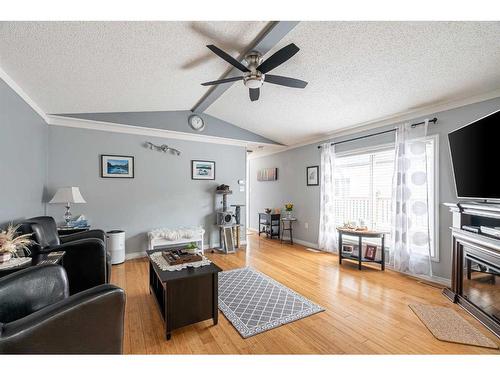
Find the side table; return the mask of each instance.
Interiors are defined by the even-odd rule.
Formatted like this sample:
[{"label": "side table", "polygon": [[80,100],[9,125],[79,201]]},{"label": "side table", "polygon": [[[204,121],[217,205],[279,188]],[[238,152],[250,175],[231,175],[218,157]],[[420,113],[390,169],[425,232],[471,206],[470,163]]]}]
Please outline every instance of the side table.
[{"label": "side table", "polygon": [[[290,244],[293,245],[293,223],[297,221],[297,219],[295,218],[281,218],[281,222],[280,239],[281,243],[283,243],[283,235],[285,231],[288,231],[290,235]],[[285,223],[288,223],[288,226],[285,225]]]},{"label": "side table", "polygon": [[61,251],[59,252],[54,252],[46,254],[41,254],[31,258],[31,262],[18,266],[10,268],[4,269],[0,269],[0,278],[21,270],[25,269],[30,267],[43,265],[48,264],[57,264],[61,265],[65,252]]},{"label": "side table", "polygon": [[265,233],[267,237],[271,238],[276,237],[280,238],[280,220],[281,216],[280,214],[266,213],[259,213],[259,237],[261,233]]},{"label": "side table", "polygon": [[[373,231],[357,231],[352,229],[344,228],[337,228],[338,234],[338,239],[339,247],[338,251],[339,257],[339,264],[342,264],[342,260],[345,259],[353,260],[358,262],[358,269],[361,270],[363,262],[368,262],[380,264],[382,272],[385,268],[385,232]],[[365,258],[362,254],[362,250],[363,238],[380,238],[381,242],[381,260],[369,259]],[[343,247],[343,235],[346,235],[358,237],[358,246],[359,248],[357,257],[351,254],[343,253],[342,249]]]},{"label": "side table", "polygon": [[59,237],[60,236],[68,235],[83,232],[88,231],[90,230],[90,226],[86,226],[88,227],[58,227],[57,229]]}]

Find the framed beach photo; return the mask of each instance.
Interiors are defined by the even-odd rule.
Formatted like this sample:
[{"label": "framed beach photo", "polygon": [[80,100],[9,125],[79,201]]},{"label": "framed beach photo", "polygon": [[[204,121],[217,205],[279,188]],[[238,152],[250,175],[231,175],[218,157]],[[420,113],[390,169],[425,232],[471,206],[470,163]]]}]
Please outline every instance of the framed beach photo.
[{"label": "framed beach photo", "polygon": [[310,166],[306,168],[306,176],[307,186],[318,186],[319,184],[319,166]]},{"label": "framed beach photo", "polygon": [[101,178],[134,178],[134,156],[107,155],[101,155]]},{"label": "framed beach photo", "polygon": [[191,170],[192,174],[192,180],[215,180],[215,163],[216,162],[212,161],[192,160]]}]

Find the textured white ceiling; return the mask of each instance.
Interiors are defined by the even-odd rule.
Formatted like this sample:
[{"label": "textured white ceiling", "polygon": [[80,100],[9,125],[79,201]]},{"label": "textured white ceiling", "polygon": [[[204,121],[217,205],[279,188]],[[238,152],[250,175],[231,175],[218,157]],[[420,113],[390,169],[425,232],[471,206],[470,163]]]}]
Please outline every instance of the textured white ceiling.
[{"label": "textured white ceiling", "polygon": [[242,52],[261,31],[266,26],[266,22],[0,22],[0,65],[29,96],[47,113],[70,113],[93,112],[187,110],[191,108],[208,89],[201,86],[201,82],[216,79],[227,70],[227,64],[204,46],[214,43],[234,56]]},{"label": "textured white ceiling", "polygon": [[[303,90],[264,84],[259,102],[250,102],[247,91],[241,82],[236,83],[208,109],[207,113],[266,137],[287,144],[293,144],[337,130],[428,106],[434,103],[466,98],[500,89],[500,22],[301,22],[267,56],[292,41],[302,49],[299,53],[271,73],[307,80],[310,84]],[[0,65],[46,113],[116,112],[182,110],[190,109],[208,90],[199,83],[218,78],[229,66],[204,46],[213,43],[235,56],[242,52],[265,27],[267,22],[0,22]]]},{"label": "textured white ceiling", "polygon": [[264,84],[259,101],[250,103],[247,89],[238,81],[206,112],[271,139],[290,145],[334,131],[381,118],[425,107],[433,103],[466,98],[500,89],[500,22],[301,22],[266,56],[293,41],[301,50],[289,61],[271,72],[308,81],[309,85],[303,90]]}]

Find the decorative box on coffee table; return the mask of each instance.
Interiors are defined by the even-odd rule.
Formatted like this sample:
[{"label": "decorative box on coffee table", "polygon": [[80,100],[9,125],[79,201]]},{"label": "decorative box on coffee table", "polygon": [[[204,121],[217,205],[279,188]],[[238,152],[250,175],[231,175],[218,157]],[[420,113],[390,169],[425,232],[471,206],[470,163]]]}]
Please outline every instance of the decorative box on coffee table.
[{"label": "decorative box on coffee table", "polygon": [[159,250],[147,250],[149,261],[149,280],[150,292],[154,295],[165,323],[165,331],[167,340],[171,339],[171,334],[173,330],[195,323],[210,319],[212,319],[215,326],[218,322],[218,272],[223,271],[214,263],[196,268],[190,267],[175,271],[164,271],[151,259],[151,254],[155,253]]}]

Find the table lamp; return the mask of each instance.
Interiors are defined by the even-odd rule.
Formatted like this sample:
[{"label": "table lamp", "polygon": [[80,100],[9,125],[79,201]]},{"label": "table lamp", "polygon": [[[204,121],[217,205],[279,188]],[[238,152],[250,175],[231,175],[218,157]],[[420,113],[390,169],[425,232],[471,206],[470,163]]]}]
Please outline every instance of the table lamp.
[{"label": "table lamp", "polygon": [[70,223],[72,219],[72,215],[70,211],[70,203],[86,203],[80,192],[79,187],[62,187],[58,188],[54,196],[49,202],[51,204],[63,203],[66,204],[66,211],[64,215],[65,223],[68,228]]}]

